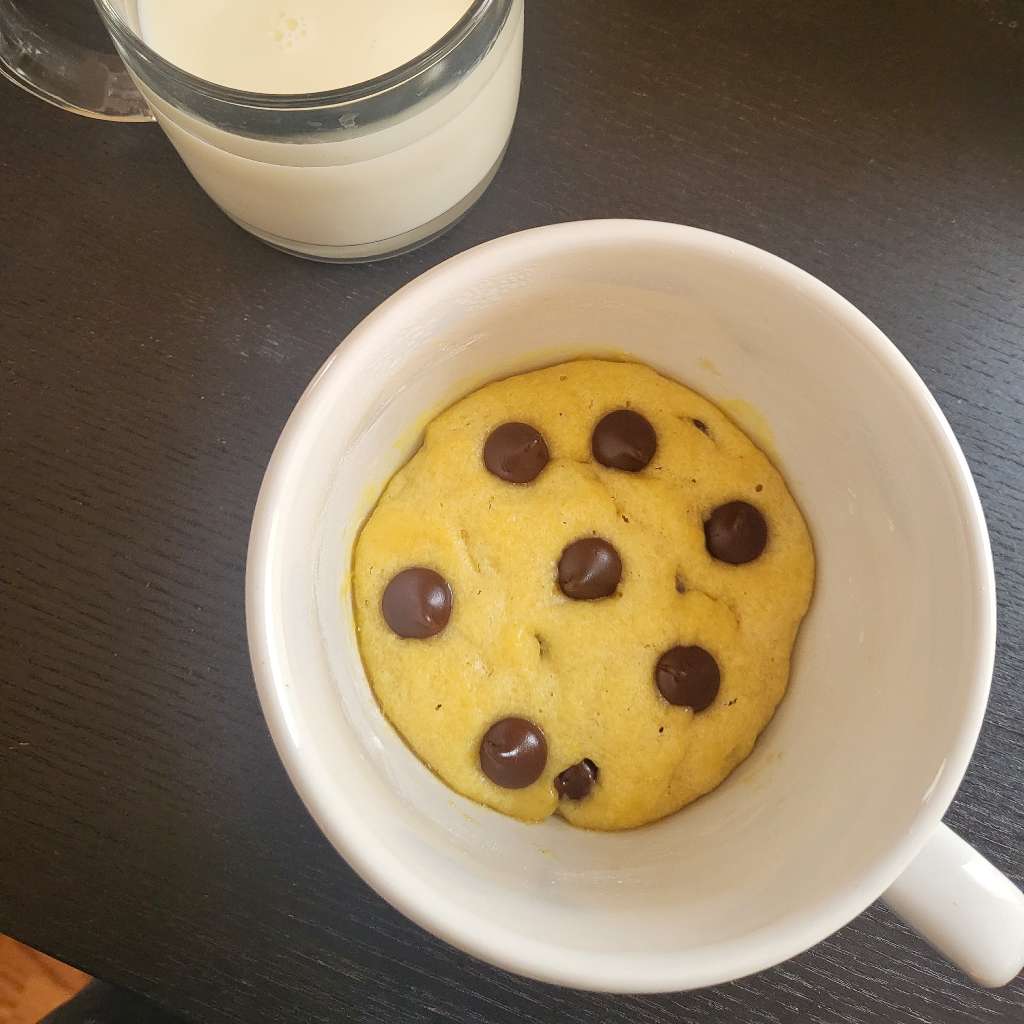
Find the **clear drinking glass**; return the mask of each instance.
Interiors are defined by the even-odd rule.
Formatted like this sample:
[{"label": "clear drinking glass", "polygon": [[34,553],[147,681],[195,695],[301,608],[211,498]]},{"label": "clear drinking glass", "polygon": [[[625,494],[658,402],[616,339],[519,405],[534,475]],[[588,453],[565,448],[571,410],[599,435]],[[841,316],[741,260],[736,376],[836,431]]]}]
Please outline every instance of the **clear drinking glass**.
[{"label": "clear drinking glass", "polygon": [[458,23],[427,51],[400,67],[371,80],[331,91],[298,95],[265,94],[232,89],[198,78],[162,58],[141,38],[136,0],[94,0],[117,56],[78,43],[63,26],[38,17],[39,0],[0,0],[0,72],[36,95],[66,109],[111,121],[157,120],[200,185],[231,219],[265,242],[296,255],[333,262],[366,261],[394,255],[422,244],[449,228],[482,194],[499,167],[514,122],[521,74],[524,0],[474,0]]}]

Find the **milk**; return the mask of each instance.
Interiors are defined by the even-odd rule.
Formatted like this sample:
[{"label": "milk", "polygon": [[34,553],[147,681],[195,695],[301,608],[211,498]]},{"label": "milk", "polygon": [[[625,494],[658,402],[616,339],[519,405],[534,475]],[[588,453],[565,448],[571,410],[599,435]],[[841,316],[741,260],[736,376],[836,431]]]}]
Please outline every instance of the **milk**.
[{"label": "milk", "polygon": [[253,92],[298,93],[326,91],[369,80],[401,66],[421,54],[448,32],[467,11],[470,0],[140,0],[137,11],[142,38],[166,59],[197,76],[222,85]]},{"label": "milk", "polygon": [[[366,259],[411,247],[448,226],[479,196],[497,169],[509,137],[518,100],[522,50],[523,0],[514,0],[506,22],[483,59],[437,98],[409,109],[378,130],[347,131],[346,115],[331,118],[299,140],[273,141],[253,137],[186,112],[135,76],[163,129],[199,183],[229,217],[264,240],[297,253],[325,259]],[[255,92],[296,93],[334,89],[376,77],[417,57],[445,35],[468,9],[465,0],[142,0],[136,5],[136,30],[153,49],[182,69],[219,84]]]}]

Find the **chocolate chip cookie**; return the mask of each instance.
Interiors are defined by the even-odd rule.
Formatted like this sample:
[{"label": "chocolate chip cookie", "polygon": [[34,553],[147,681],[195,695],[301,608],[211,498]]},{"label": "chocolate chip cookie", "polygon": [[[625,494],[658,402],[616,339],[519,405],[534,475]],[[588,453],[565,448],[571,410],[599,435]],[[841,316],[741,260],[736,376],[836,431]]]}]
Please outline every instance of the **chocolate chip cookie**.
[{"label": "chocolate chip cookie", "polygon": [[428,426],[422,447],[388,484],[356,541],[352,585],[358,640],[366,672],[382,710],[415,753],[455,791],[522,820],[541,820],[555,811],[576,826],[610,830],[639,826],[672,813],[718,785],[749,753],[787,689],[791,651],[814,584],[814,553],[807,527],[782,477],[758,447],[712,402],[641,364],[581,359],[483,386],[445,411]]}]

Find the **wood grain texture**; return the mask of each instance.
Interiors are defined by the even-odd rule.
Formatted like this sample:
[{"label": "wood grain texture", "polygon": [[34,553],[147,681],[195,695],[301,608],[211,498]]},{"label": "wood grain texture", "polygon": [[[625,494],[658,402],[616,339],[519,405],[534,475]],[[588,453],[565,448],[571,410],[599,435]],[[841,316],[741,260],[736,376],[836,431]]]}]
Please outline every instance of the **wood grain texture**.
[{"label": "wood grain texture", "polygon": [[732,1024],[1020,1024],[1024,1019],[1024,980],[992,993],[972,987],[881,908],[874,908],[832,938],[788,964],[743,981],[695,993],[633,998],[576,993],[520,980],[468,959],[408,923],[357,880],[313,826],[285,777],[260,716],[247,658],[243,617],[243,575],[248,526],[262,471],[289,411],[315,370],[349,329],[397,287],[450,254],[514,229],[583,217],[638,216],[697,224],[767,247],[821,277],[863,309],[902,349],[933,390],[964,446],[989,518],[1000,592],[1000,636],[991,704],[976,755],[947,820],[1020,884],[1024,879],[1024,519],[1024,1],[1008,0],[589,0],[530,2],[521,112],[505,166],[473,214],[433,246],[386,264],[342,269],[303,263],[267,249],[228,223],[191,181],[156,128],[107,126],[65,116],[0,83],[0,929],[201,1022],[399,1021]]}]

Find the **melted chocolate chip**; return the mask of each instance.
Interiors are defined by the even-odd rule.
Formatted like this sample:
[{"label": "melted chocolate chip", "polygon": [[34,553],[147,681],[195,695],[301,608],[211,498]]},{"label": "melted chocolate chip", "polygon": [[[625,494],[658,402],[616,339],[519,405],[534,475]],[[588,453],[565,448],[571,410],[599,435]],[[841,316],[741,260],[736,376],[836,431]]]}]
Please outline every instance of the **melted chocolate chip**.
[{"label": "melted chocolate chip", "polygon": [[546,466],[550,458],[548,448],[542,435],[534,428],[521,422],[507,422],[494,429],[486,440],[483,451],[483,460],[486,467],[492,474],[510,483],[521,484],[532,482]]},{"label": "melted chocolate chip", "polygon": [[543,733],[538,726],[527,720],[515,716],[496,721],[487,731],[480,744],[479,759],[482,770],[495,784],[508,789],[519,789],[530,785],[538,779],[545,768],[547,757],[547,744]]},{"label": "melted chocolate chip", "polygon": [[554,784],[556,791],[560,797],[576,801],[581,800],[588,796],[598,776],[598,767],[589,757],[584,759],[566,769],[555,777]]},{"label": "melted chocolate chip", "polygon": [[577,540],[565,548],[558,563],[558,584],[564,595],[575,600],[592,600],[607,597],[614,593],[621,579],[622,563],[617,551],[610,543],[603,539],[590,537]]},{"label": "melted chocolate chip", "polygon": [[653,457],[657,448],[657,438],[653,427],[647,419],[633,410],[619,409],[608,414],[599,421],[592,434],[592,454],[599,463],[608,467],[631,472],[638,472],[647,466]]},{"label": "melted chocolate chip", "polygon": [[706,423],[700,419],[694,418],[692,421],[693,425],[700,431],[706,435],[710,436],[710,432]]},{"label": "melted chocolate chip", "polygon": [[694,712],[702,711],[711,705],[718,693],[720,684],[720,673],[718,665],[713,656],[700,646],[676,646],[665,652],[660,658],[655,669],[655,682],[662,696],[670,703],[676,706],[690,707]]},{"label": "melted chocolate chip", "polygon": [[392,578],[382,594],[381,611],[389,627],[401,638],[425,639],[440,633],[448,623],[452,608],[453,598],[451,588],[442,576],[433,570],[422,567],[414,567],[402,571]]},{"label": "melted chocolate chip", "polygon": [[704,525],[707,551],[716,559],[732,564],[744,564],[757,558],[763,551],[767,542],[768,530],[765,518],[757,508],[743,501],[733,501],[715,508]]}]

